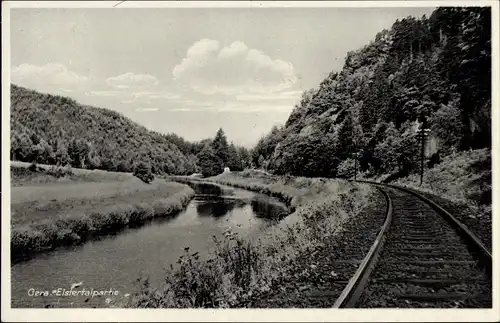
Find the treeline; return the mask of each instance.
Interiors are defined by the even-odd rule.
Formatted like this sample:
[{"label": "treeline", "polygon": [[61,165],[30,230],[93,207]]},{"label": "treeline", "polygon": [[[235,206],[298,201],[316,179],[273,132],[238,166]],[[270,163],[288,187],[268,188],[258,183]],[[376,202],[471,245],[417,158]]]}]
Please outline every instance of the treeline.
[{"label": "treeline", "polygon": [[223,130],[219,129],[214,138],[205,140],[200,143],[191,144],[191,151],[197,152],[197,164],[203,176],[213,176],[222,173],[227,166],[232,171],[240,171],[251,166],[251,155],[248,149],[244,147],[237,147],[232,142],[228,144],[227,138]]},{"label": "treeline", "polygon": [[426,163],[428,168],[453,151],[491,147],[491,8],[474,7],[462,8],[443,7],[434,11],[430,17],[423,16],[419,19],[411,17],[396,21],[390,30],[384,30],[376,35],[375,40],[361,49],[347,54],[342,72],[332,73],[317,88],[305,92],[300,103],[296,106],[283,127],[276,127],[266,136],[260,140],[252,152],[252,160],[255,165],[279,174],[334,177],[339,176],[350,176],[354,169],[354,158],[358,159],[361,171],[373,174],[392,174],[404,176],[419,169],[419,153],[418,130],[423,127],[431,130],[425,147]]},{"label": "treeline", "polygon": [[11,84],[11,145],[10,156],[11,160],[58,165],[70,165],[77,168],[98,169],[113,171],[131,172],[139,162],[147,163],[154,173],[189,174],[197,171],[195,154],[184,154],[178,148],[166,135],[150,131],[118,113],[110,110],[81,105],[69,98],[47,94],[43,94]]}]

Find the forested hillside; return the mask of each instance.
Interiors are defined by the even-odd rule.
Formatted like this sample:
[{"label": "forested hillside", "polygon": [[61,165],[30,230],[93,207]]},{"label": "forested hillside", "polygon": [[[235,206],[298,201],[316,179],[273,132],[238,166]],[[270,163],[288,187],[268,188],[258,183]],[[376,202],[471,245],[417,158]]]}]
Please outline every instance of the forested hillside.
[{"label": "forested hillside", "polygon": [[11,160],[58,165],[71,164],[73,167],[125,172],[132,172],[136,165],[144,163],[151,166],[151,172],[183,175],[201,171],[207,176],[221,173],[226,166],[233,170],[242,170],[250,165],[250,154],[247,149],[235,145],[227,139],[222,129],[218,131],[213,139],[209,138],[196,142],[190,142],[175,134],[163,134],[149,130],[114,111],[81,105],[69,98],[41,93],[11,84]]},{"label": "forested hillside", "polygon": [[257,144],[252,153],[253,163],[276,173],[309,176],[347,176],[353,171],[354,157],[357,153],[361,171],[372,175],[383,174],[393,174],[405,176],[419,169],[419,146],[417,130],[423,126],[431,130],[425,149],[427,168],[444,156],[456,151],[491,147],[491,26],[490,9],[477,7],[461,8],[442,8],[434,11],[430,17],[415,18],[411,17],[395,22],[391,29],[380,31],[372,42],[361,49],[348,53],[342,71],[338,73],[332,72],[317,88],[305,92],[300,103],[295,108],[283,128],[275,128]]},{"label": "forested hillside", "polygon": [[110,110],[81,105],[69,98],[41,93],[12,85],[11,90],[11,160],[65,165],[69,162],[73,167],[131,172],[137,162],[143,161],[151,165],[152,171],[156,173],[189,174],[196,171],[196,157],[189,153],[183,154],[173,142],[165,135],[150,131],[118,113]]}]

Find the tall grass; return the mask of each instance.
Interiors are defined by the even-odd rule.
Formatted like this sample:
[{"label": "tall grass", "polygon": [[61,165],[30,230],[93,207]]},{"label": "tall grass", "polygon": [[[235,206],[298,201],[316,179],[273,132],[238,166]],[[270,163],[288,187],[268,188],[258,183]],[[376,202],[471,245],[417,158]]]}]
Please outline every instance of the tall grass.
[{"label": "tall grass", "polygon": [[465,225],[484,243],[487,248],[492,249],[492,173],[491,150],[486,149],[459,152],[444,158],[441,163],[430,169],[425,170],[423,184],[419,185],[420,176],[414,175],[399,180],[397,184],[416,190],[430,198],[446,209]]},{"label": "tall grass", "polygon": [[399,180],[396,183],[432,193],[455,201],[468,203],[476,206],[483,205],[491,205],[491,174],[492,170],[491,161],[491,150],[487,149],[481,149],[479,150],[465,151],[445,157],[440,164],[431,169],[426,169],[424,175],[423,186],[419,185],[420,179],[419,175],[415,174]]},{"label": "tall grass", "polygon": [[274,192],[295,202],[295,212],[265,232],[259,240],[250,241],[243,239],[229,230],[221,238],[213,236],[216,244],[215,252],[205,260],[200,260],[197,253],[186,248],[185,253],[177,262],[179,266],[170,268],[166,274],[163,286],[151,286],[147,278],[140,279],[140,292],[128,301],[118,302],[118,306],[141,307],[172,307],[176,308],[195,307],[213,308],[246,307],[252,300],[260,297],[271,290],[278,289],[283,278],[293,275],[299,255],[312,253],[330,237],[342,230],[342,224],[358,215],[372,197],[373,191],[371,187],[361,184],[352,184],[345,181],[329,181],[317,179],[287,178],[261,179],[246,184],[236,175],[222,179],[211,179],[219,183],[230,183],[234,186],[249,188],[253,190]]},{"label": "tall grass", "polygon": [[101,235],[117,232],[126,228],[138,226],[152,219],[171,216],[180,211],[188,204],[194,195],[194,191],[190,187],[186,186],[172,195],[152,203],[120,204],[106,207],[99,211],[76,213],[55,217],[13,228],[11,232],[11,254],[13,259],[17,259],[32,253],[52,249],[56,247],[78,244]]},{"label": "tall grass", "polygon": [[396,184],[402,185],[422,192],[426,192],[447,200],[452,203],[454,209],[467,209],[471,217],[478,218],[484,218],[485,224],[491,226],[492,204],[492,179],[491,150],[487,149],[482,149],[478,150],[466,151],[447,156],[439,165],[433,168],[425,170],[423,183],[420,187],[420,177],[416,175],[412,175],[406,178],[398,180]]}]

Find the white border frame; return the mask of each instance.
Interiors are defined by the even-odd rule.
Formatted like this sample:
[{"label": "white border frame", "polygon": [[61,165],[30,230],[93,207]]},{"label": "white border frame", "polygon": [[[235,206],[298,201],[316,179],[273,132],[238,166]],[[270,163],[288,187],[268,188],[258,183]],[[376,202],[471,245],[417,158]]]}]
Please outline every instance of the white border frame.
[{"label": "white border frame", "polygon": [[[286,1],[259,2],[249,1],[179,1],[166,2],[156,1],[19,1],[2,2],[2,175],[2,244],[1,248],[2,270],[2,296],[1,301],[2,321],[33,321],[42,322],[59,321],[74,322],[83,320],[93,322],[116,321],[129,322],[152,321],[174,322],[183,321],[199,322],[210,321],[230,321],[263,322],[267,321],[288,322],[350,321],[357,322],[369,321],[378,322],[398,321],[417,322],[449,322],[500,321],[499,297],[496,293],[499,289],[499,273],[495,265],[493,272],[493,308],[473,310],[469,309],[409,309],[344,309],[340,310],[330,309],[222,309],[214,310],[176,309],[12,309],[10,303],[11,298],[10,273],[10,216],[3,216],[10,213],[10,109],[10,9],[17,8],[195,8],[272,8],[293,7],[297,8],[324,7],[427,7],[450,6],[490,6],[492,10],[492,149],[493,187],[500,181],[498,170],[499,162],[497,154],[499,150],[499,90],[499,1],[479,1]],[[496,219],[499,215],[498,208],[493,208],[493,255],[494,260],[499,258],[500,237],[498,234],[500,222]],[[493,206],[498,204],[500,191],[493,189]]]}]

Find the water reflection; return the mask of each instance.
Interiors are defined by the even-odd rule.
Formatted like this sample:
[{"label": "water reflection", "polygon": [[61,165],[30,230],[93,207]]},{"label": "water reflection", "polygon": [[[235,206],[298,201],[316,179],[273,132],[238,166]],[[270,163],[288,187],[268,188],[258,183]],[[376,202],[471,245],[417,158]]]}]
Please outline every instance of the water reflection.
[{"label": "water reflection", "polygon": [[249,199],[240,198],[236,199],[227,195],[232,195],[233,192],[216,185],[207,183],[190,183],[189,185],[195,190],[196,194],[195,199],[197,202],[196,207],[197,213],[201,216],[220,218],[237,208],[242,208],[249,204],[255,216],[261,218],[266,219],[279,220],[286,215],[286,211],[283,206],[272,202],[268,199],[258,195],[254,195]]},{"label": "water reflection", "polygon": [[246,203],[241,200],[219,199],[221,200],[200,201],[196,206],[197,213],[201,216],[211,216],[217,218],[223,217],[228,213],[232,211],[236,208],[240,208],[244,207]]},{"label": "water reflection", "polygon": [[189,183],[188,185],[195,191],[197,195],[202,195],[219,196],[223,195],[224,191],[220,186],[212,184],[204,183]]},{"label": "water reflection", "polygon": [[281,206],[276,204],[270,203],[270,201],[258,197],[254,197],[251,202],[252,211],[254,212],[257,217],[263,218],[274,219],[279,220],[286,216],[286,210]]}]

